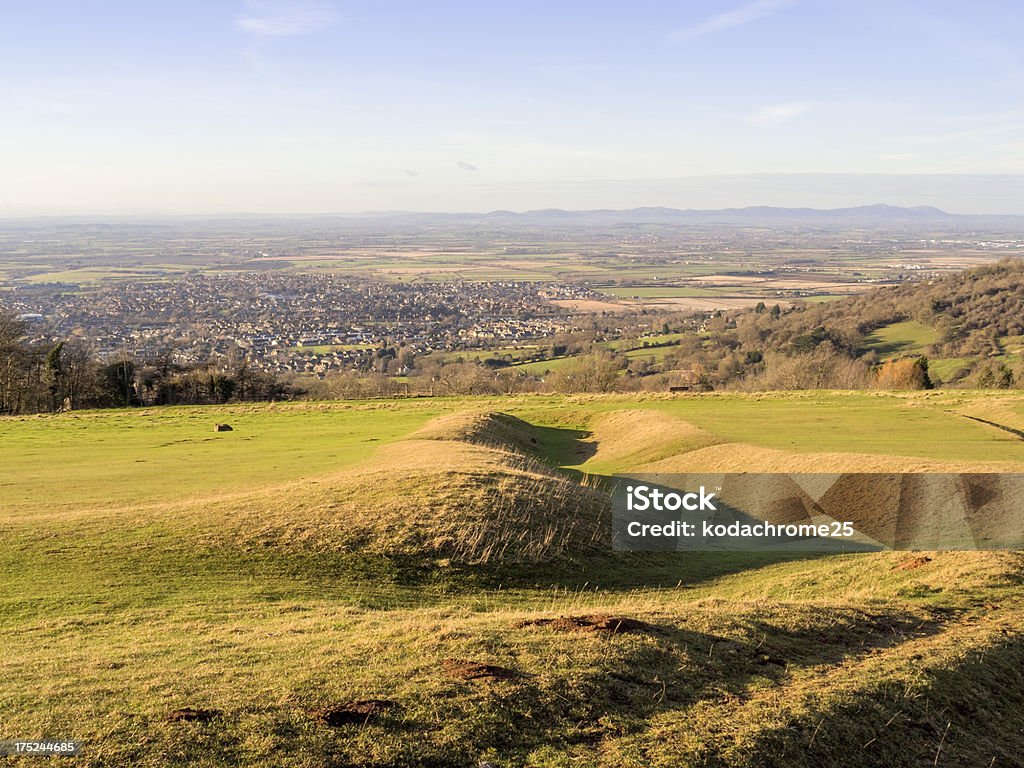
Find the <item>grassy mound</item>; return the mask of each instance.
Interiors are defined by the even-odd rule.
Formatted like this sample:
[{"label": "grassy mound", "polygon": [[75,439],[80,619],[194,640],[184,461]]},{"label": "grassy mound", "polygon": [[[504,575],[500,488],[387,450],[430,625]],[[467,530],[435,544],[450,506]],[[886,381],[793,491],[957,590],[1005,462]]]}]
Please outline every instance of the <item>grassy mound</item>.
[{"label": "grassy mound", "polygon": [[582,467],[588,471],[599,472],[603,470],[623,471],[722,442],[720,438],[675,416],[650,410],[622,409],[600,414],[591,421],[591,434],[586,442],[593,447],[593,454]]},{"label": "grassy mound", "polygon": [[539,431],[531,424],[523,420],[505,413],[494,411],[470,411],[443,415],[433,420],[410,436],[412,439],[467,442],[471,444],[503,448],[528,454],[535,454],[540,450],[541,438]]},{"label": "grassy mound", "polygon": [[357,552],[388,557],[421,559],[426,563],[440,559],[468,565],[560,562],[608,547],[608,496],[572,480],[529,457],[504,449],[443,440],[416,438],[383,447],[373,462],[312,484],[261,491],[250,496],[213,505],[202,512],[213,538],[241,548],[300,550],[308,552]]}]

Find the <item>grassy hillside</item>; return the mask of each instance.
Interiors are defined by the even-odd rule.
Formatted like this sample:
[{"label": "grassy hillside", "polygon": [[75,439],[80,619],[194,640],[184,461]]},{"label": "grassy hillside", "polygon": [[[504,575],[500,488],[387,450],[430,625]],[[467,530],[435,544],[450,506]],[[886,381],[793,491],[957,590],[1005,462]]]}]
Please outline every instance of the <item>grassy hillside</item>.
[{"label": "grassy hillside", "polygon": [[771,304],[771,299],[750,308],[722,313],[702,321],[699,338],[685,337],[667,353],[662,371],[683,370],[699,374],[700,387],[757,391],[836,388],[847,389],[926,389],[928,381],[922,376],[912,376],[913,366],[878,365],[888,360],[926,356],[935,366],[935,384],[986,389],[1011,389],[1024,382],[1019,340],[1024,332],[1024,258],[1006,258],[994,264],[891,286],[881,286],[829,302],[799,302],[792,306]]},{"label": "grassy hillside", "polygon": [[887,325],[877,329],[865,337],[865,347],[874,351],[883,359],[904,355],[924,355],[930,346],[940,340],[940,334],[934,329],[912,320],[908,320]]},{"label": "grassy hillside", "polygon": [[[607,396],[446,399],[124,411],[0,420],[0,648],[0,738],[73,737],[88,743],[81,765],[477,766],[645,766],[1012,765],[1024,747],[1024,643],[1023,558],[1015,553],[890,553],[820,557],[612,555],[600,475],[631,470],[865,469],[1024,469],[1024,441],[1008,429],[1024,429],[1024,396],[969,393],[820,393],[640,398]],[[229,422],[234,432],[213,433],[215,422]]]}]

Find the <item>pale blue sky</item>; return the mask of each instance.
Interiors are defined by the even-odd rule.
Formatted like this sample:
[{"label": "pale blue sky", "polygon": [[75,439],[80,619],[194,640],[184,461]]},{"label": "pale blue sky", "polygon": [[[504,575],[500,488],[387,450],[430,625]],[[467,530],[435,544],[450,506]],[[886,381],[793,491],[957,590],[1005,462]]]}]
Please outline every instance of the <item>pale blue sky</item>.
[{"label": "pale blue sky", "polygon": [[920,0],[778,0],[671,2],[397,2],[386,0],[181,0],[164,3],[76,0],[72,2],[7,2],[0,11],[0,213],[148,210],[175,212],[315,212],[381,209],[448,210],[774,204],[824,206],[876,202],[939,205],[955,211],[1024,213],[1024,13],[1019,2]]}]

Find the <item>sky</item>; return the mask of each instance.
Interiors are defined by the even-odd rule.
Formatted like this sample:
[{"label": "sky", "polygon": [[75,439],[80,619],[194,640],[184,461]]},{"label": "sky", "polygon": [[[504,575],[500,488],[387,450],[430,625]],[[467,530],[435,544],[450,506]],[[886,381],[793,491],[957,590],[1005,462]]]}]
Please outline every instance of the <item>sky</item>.
[{"label": "sky", "polygon": [[1024,17],[1018,0],[770,0],[473,2],[370,0],[177,0],[173,3],[61,0],[4,3],[0,15],[0,216],[63,213],[310,213],[376,210],[467,211],[648,206],[711,208],[751,205],[834,207],[859,204],[932,205],[964,213],[1024,213]]}]

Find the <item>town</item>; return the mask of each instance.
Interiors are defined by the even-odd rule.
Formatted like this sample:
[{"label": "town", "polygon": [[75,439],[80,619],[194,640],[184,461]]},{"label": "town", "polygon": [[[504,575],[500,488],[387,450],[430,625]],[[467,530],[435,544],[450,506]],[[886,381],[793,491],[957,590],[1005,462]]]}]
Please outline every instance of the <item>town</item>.
[{"label": "town", "polygon": [[320,377],[342,370],[370,370],[402,376],[415,356],[527,342],[574,329],[569,311],[553,302],[590,300],[596,295],[585,286],[502,281],[397,283],[326,274],[314,275],[278,272],[189,275],[177,280],[110,282],[86,291],[51,285],[19,286],[7,294],[7,307],[28,324],[31,335],[40,341],[77,337],[88,340],[101,358],[125,357],[189,367],[244,356],[256,370],[274,374],[304,373]]}]

